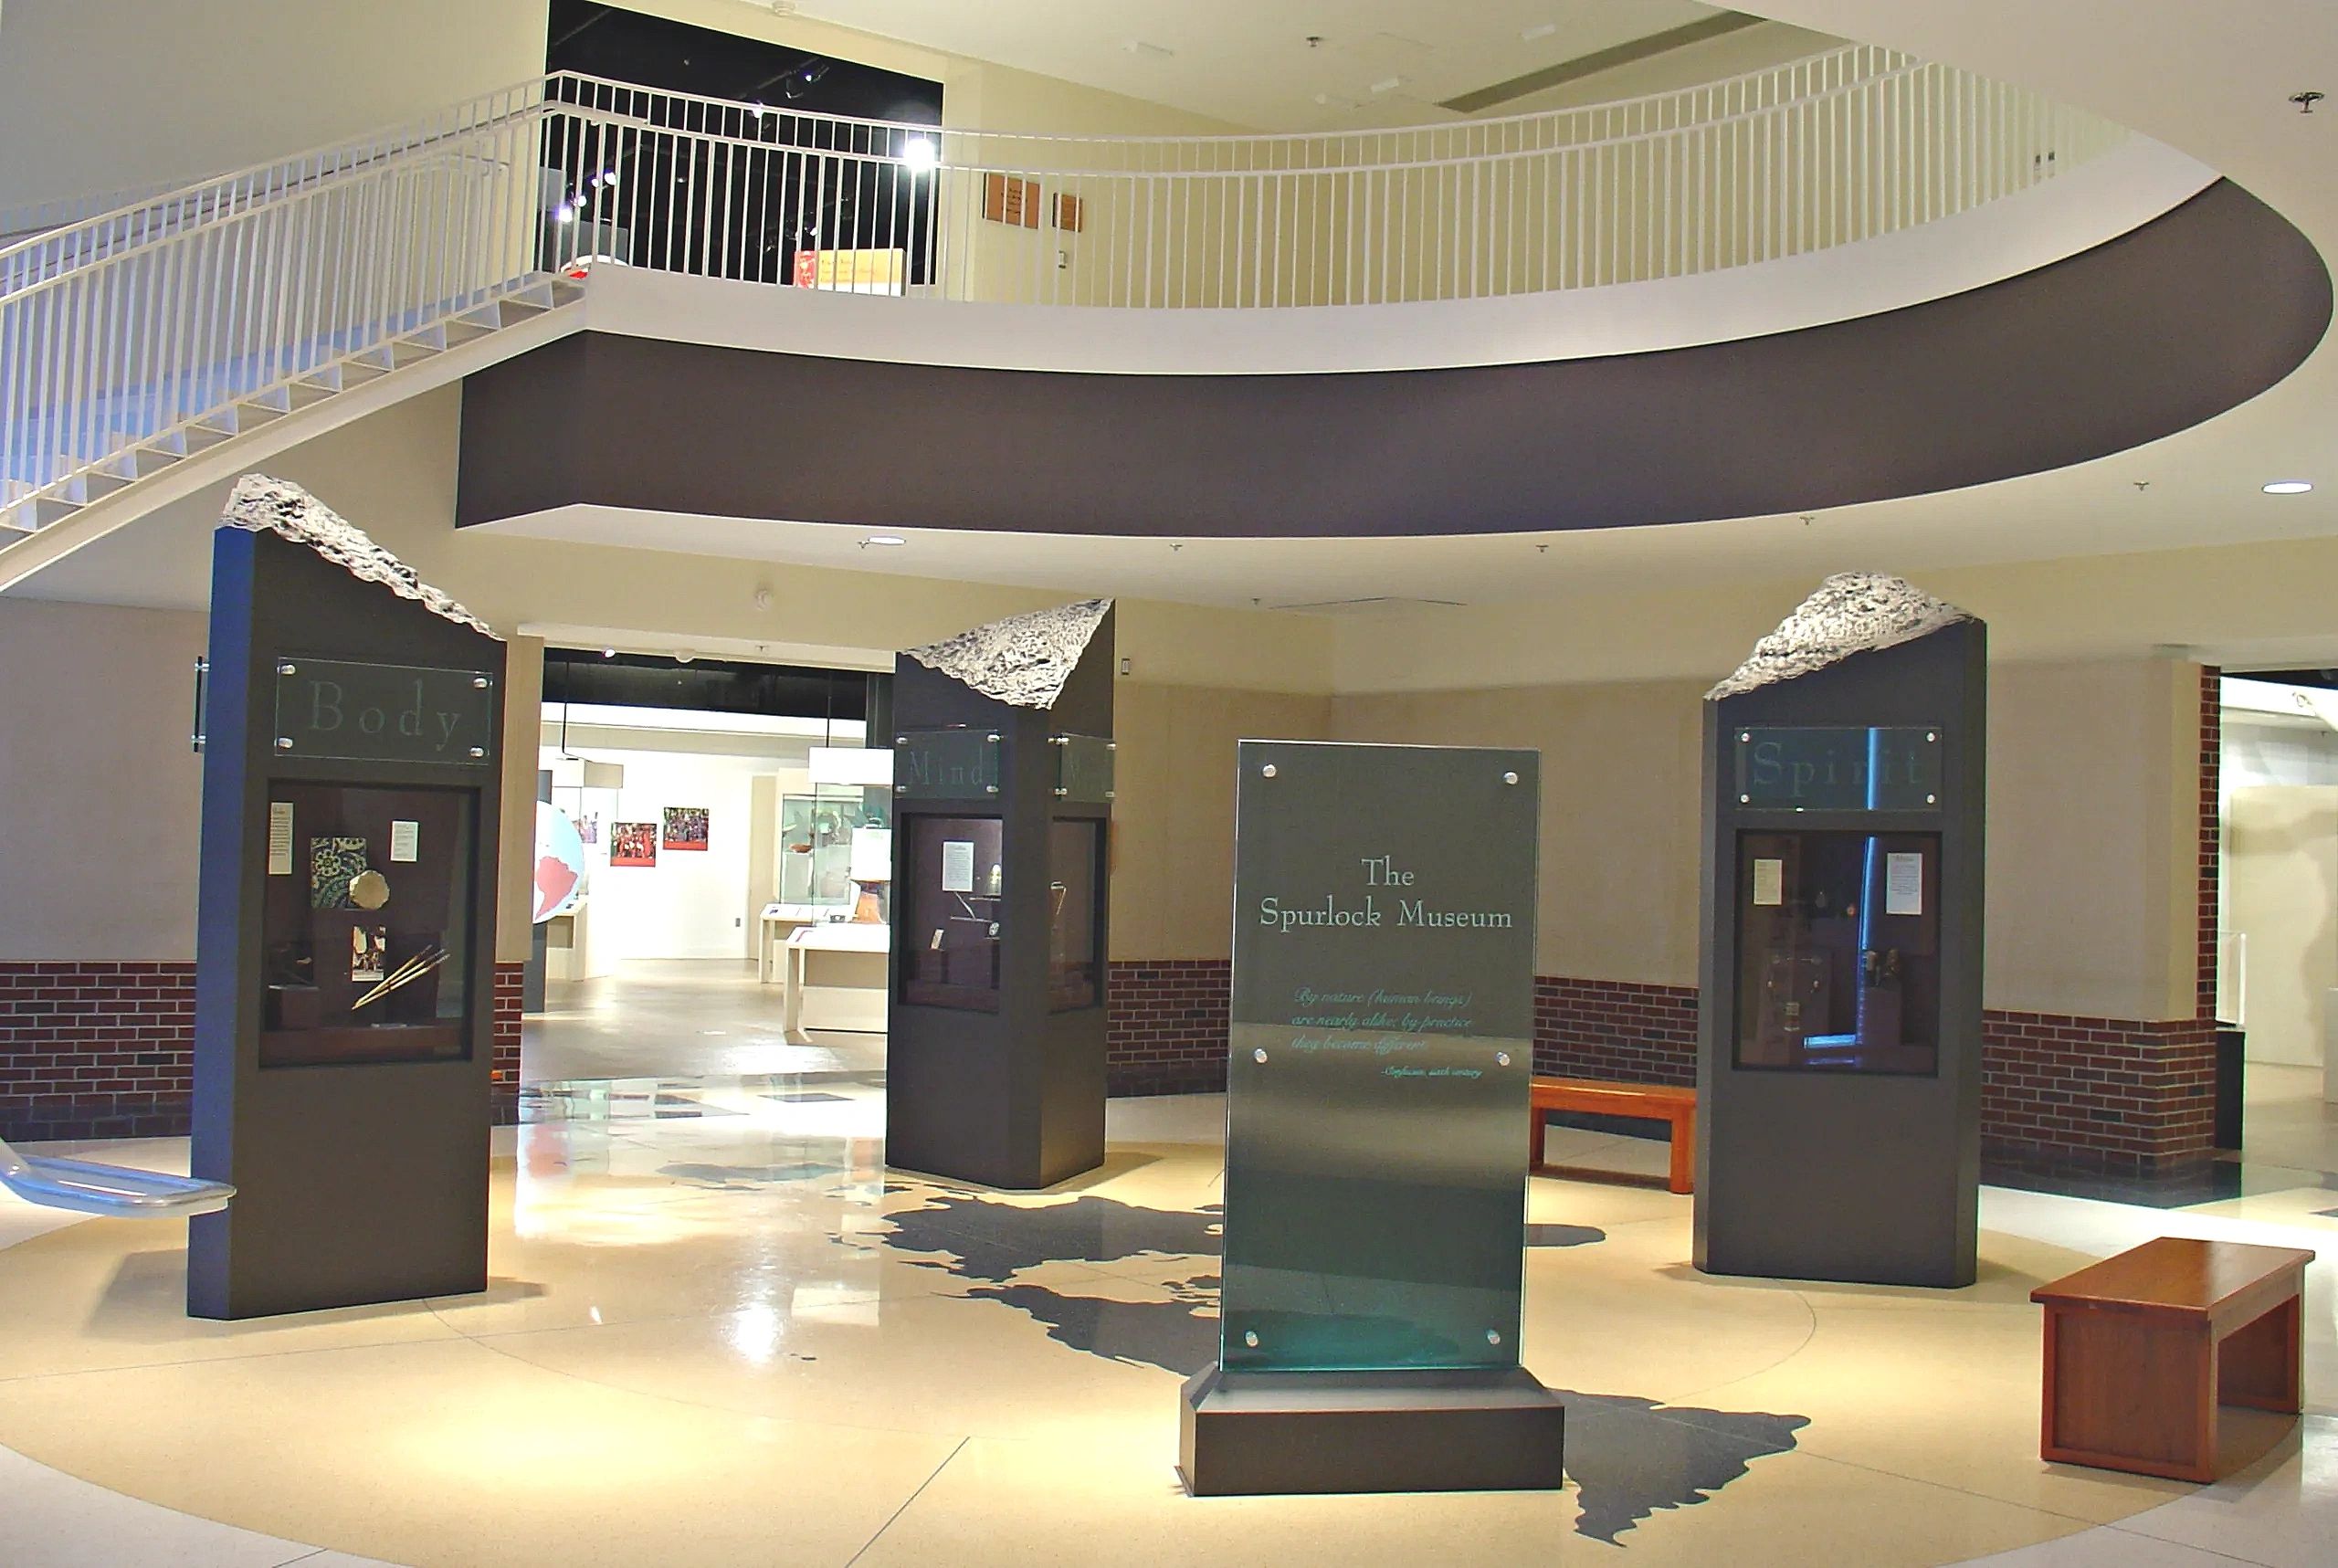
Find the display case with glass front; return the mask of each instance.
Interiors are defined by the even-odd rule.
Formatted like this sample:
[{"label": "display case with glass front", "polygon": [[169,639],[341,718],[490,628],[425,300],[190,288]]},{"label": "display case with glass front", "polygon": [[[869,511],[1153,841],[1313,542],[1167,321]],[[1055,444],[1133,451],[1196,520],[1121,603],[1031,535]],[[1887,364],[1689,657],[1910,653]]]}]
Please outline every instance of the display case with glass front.
[{"label": "display case with glass front", "polygon": [[998,816],[911,816],[905,818],[906,845],[902,862],[905,882],[897,890],[901,1000],[913,1005],[985,1012],[999,1010],[1001,939],[1004,893],[1004,823]]},{"label": "display case with glass front", "polygon": [[1050,824],[1049,946],[1048,989],[1050,1011],[1066,1012],[1096,1005],[1102,990],[1097,936],[1102,914],[1099,894],[1107,822],[1100,818],[1058,819]]},{"label": "display case with glass front", "polygon": [[258,1063],[268,1068],[354,1063],[466,1059],[474,993],[469,972],[476,795],[466,790],[329,784],[278,779],[269,784],[259,959],[264,999]]},{"label": "display case with glass front", "polygon": [[1748,832],[1740,836],[1737,1066],[1744,1068],[1931,1075],[1937,1069],[1939,996],[1939,835],[1822,832]]},{"label": "display case with glass front", "polygon": [[[782,796],[777,903],[822,912],[843,911],[837,918],[884,919],[882,876],[868,878],[869,856],[865,830],[883,831],[889,825],[889,792],[883,789],[836,787]],[[863,909],[871,897],[876,900],[874,909]]]}]

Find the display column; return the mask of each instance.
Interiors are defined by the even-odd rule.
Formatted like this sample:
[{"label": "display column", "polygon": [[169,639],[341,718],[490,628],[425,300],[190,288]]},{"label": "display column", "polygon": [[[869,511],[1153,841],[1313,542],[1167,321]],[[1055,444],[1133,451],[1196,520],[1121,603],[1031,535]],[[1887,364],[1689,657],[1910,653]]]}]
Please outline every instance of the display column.
[{"label": "display column", "polygon": [[[1250,741],[1240,742],[1220,1361],[1185,1386],[1180,1470],[1195,1495],[1560,1488],[1564,1407],[1519,1362],[1532,1017],[1539,756],[1529,752]],[[1414,825],[1434,819],[1469,825],[1423,854]]]},{"label": "display column", "polygon": [[[199,904],[193,1170],[238,1189],[230,1208],[192,1222],[187,1309],[195,1316],[231,1319],[474,1291],[485,1287],[496,893],[505,647],[458,606],[413,587],[411,574],[301,491],[254,478],[243,481],[216,541]],[[398,579],[409,593],[356,575],[351,563]]]},{"label": "display column", "polygon": [[893,921],[887,1096],[887,1163],[898,1168],[1009,1189],[1042,1188],[1096,1167],[1104,1158],[1105,972],[1112,766],[1112,626],[1109,603],[1094,601],[989,626],[901,656],[892,685],[894,749]]},{"label": "display column", "polygon": [[1827,580],[1705,704],[1706,797],[1695,1264],[1712,1273],[1942,1287],[1972,1284],[1976,1271],[1985,777],[1986,632],[1983,624],[1895,579],[1857,574]]}]

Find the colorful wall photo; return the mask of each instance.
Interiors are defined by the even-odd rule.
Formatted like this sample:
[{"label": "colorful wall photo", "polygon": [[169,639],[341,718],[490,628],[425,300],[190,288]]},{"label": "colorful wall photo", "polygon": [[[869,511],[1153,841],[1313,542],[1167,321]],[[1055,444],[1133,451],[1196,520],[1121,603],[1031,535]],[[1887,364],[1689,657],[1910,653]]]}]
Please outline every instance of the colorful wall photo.
[{"label": "colorful wall photo", "polygon": [[704,851],[708,849],[710,812],[707,808],[667,806],[663,810],[664,848],[669,851]]},{"label": "colorful wall photo", "polygon": [[610,827],[610,866],[615,867],[653,867],[657,864],[658,847],[658,828],[656,823],[611,823]]}]

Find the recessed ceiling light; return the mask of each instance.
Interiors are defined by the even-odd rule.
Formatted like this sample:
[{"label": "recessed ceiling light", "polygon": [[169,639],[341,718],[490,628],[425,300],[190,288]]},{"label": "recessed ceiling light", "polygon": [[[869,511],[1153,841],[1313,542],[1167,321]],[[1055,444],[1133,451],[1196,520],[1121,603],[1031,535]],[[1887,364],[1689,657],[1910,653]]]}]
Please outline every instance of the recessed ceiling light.
[{"label": "recessed ceiling light", "polygon": [[869,535],[861,542],[863,546],[891,547],[904,546],[907,542],[905,538],[893,535]]},{"label": "recessed ceiling light", "polygon": [[602,657],[606,659],[611,659],[615,658],[617,650],[613,647],[607,647],[603,650]]},{"label": "recessed ceiling light", "polygon": [[2264,493],[2274,495],[2291,495],[2310,492],[2314,487],[2311,481],[2291,479],[2267,483],[2262,488]]}]

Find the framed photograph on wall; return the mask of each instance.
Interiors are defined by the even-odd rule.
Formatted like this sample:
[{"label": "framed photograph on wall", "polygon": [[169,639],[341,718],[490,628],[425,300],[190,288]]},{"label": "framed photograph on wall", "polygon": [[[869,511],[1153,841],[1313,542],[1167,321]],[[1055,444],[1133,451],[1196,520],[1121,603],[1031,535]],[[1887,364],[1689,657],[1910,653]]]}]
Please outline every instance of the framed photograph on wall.
[{"label": "framed photograph on wall", "polygon": [[611,823],[610,827],[610,866],[615,867],[653,867],[657,864],[658,848],[658,825],[654,823]]},{"label": "framed photograph on wall", "polygon": [[663,810],[663,847],[668,851],[706,851],[709,846],[709,809],[701,807],[666,806]]}]

